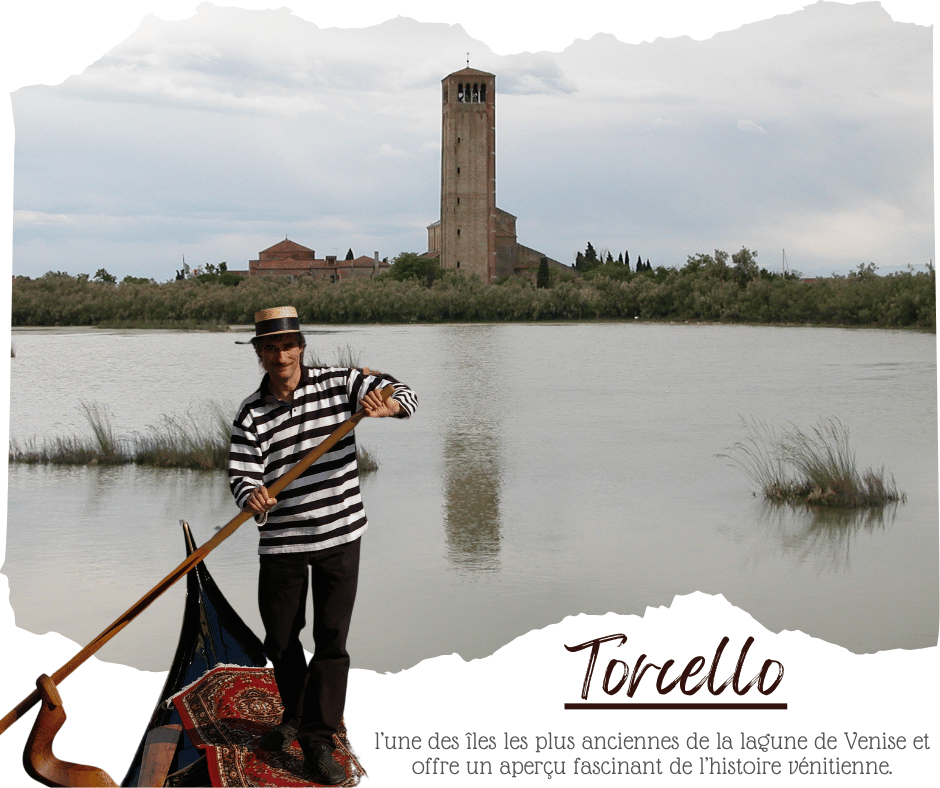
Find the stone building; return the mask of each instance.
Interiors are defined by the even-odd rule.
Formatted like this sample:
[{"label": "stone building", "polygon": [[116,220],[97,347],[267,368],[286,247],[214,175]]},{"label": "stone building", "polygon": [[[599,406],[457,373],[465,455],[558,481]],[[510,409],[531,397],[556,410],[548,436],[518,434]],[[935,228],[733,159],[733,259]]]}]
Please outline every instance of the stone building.
[{"label": "stone building", "polygon": [[[442,81],[441,218],[428,227],[428,255],[437,255],[443,268],[469,271],[489,283],[505,275],[526,275],[534,277],[544,253],[517,243],[516,217],[496,207],[495,171],[496,161],[495,75],[469,67],[448,75]],[[549,259],[551,268],[570,270],[562,263]]]},{"label": "stone building", "polygon": [[354,278],[370,278],[378,273],[390,269],[390,263],[379,260],[379,255],[376,251],[373,257],[361,256],[351,260],[341,259],[334,255],[328,255],[321,259],[316,257],[315,251],[286,239],[260,252],[258,260],[249,260],[248,277],[289,277],[293,279],[304,276],[322,278],[327,278],[332,282]]}]

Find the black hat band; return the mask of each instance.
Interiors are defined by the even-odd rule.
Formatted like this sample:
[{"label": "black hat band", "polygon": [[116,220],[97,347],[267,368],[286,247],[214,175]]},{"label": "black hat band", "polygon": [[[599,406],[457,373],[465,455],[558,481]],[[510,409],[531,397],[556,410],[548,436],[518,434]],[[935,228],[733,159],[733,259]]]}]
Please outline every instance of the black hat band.
[{"label": "black hat band", "polygon": [[257,322],[255,328],[255,336],[257,337],[272,333],[285,332],[299,332],[300,328],[299,319],[295,317],[282,317]]}]

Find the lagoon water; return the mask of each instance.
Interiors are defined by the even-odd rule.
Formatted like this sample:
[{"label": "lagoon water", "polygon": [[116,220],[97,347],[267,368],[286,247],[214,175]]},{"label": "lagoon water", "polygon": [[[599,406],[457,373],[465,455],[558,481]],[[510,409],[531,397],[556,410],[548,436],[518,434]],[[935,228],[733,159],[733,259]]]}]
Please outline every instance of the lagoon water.
[{"label": "lagoon water", "polygon": [[[327,363],[348,347],[363,365],[389,371],[416,389],[421,405],[411,421],[365,421],[357,437],[380,460],[380,470],[362,481],[371,526],[363,544],[363,567],[350,645],[354,667],[393,672],[429,657],[456,652],[468,659],[486,656],[523,633],[580,613],[638,614],[695,590],[724,596],[771,630],[800,630],[856,652],[936,646],[938,631],[938,530],[936,336],[900,331],[617,323],[584,324],[308,327],[308,342]],[[130,468],[11,466],[5,562],[17,625],[34,632],[57,631],[84,645],[184,558],[178,519],[187,519],[201,543],[236,513],[223,474]],[[251,348],[234,344],[237,334],[52,329],[13,331],[11,438],[18,441],[89,432],[78,407],[84,402],[104,406],[118,435],[145,431],[167,415],[205,417],[212,402],[233,409],[261,378]],[[811,428],[820,417],[837,417],[849,430],[859,466],[887,467],[908,501],[877,516],[827,517],[763,504],[743,472],[718,455],[746,436],[744,419]],[[167,670],[179,631],[184,585],[178,584],[100,652],[101,658],[151,670]],[[231,602],[255,630],[256,535],[250,521],[207,558],[207,566]]]}]

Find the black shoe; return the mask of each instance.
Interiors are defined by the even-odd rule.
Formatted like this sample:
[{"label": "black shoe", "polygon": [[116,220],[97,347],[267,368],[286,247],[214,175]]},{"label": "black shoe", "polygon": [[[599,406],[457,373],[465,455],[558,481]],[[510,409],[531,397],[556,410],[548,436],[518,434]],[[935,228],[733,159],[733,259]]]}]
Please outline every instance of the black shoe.
[{"label": "black shoe", "polygon": [[346,770],[334,760],[332,749],[325,743],[316,743],[312,747],[304,749],[304,756],[306,764],[319,782],[325,785],[337,785],[346,779]]},{"label": "black shoe", "polygon": [[279,751],[288,746],[296,740],[297,730],[297,726],[290,723],[281,723],[278,726],[262,735],[259,740],[259,746],[266,751]]}]

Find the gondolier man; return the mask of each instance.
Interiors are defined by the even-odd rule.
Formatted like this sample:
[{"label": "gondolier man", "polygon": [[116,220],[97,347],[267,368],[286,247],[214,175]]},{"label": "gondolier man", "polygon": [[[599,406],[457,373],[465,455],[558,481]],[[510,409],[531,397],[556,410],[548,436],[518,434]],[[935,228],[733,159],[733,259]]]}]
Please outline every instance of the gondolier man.
[{"label": "gondolier man", "polygon": [[[287,306],[256,312],[253,344],[265,374],[258,389],[241,403],[232,426],[229,465],[230,488],[239,506],[253,513],[259,529],[259,607],[265,631],[265,651],[272,664],[284,711],[281,723],[262,737],[261,746],[275,751],[297,739],[308,765],[322,782],[335,785],[345,778],[344,769],[333,759],[334,737],[342,721],[349,665],[346,643],[358,580],[360,540],[368,525],[360,492],[354,433],[348,435],[273,499],[267,491],[271,484],[361,406],[369,417],[410,417],[418,406],[413,390],[388,375],[351,368],[310,368],[303,364],[305,342],[295,308]],[[312,588],[314,653],[308,666],[298,634],[304,626],[307,590]],[[384,401],[378,391],[391,384],[393,395]]]}]

